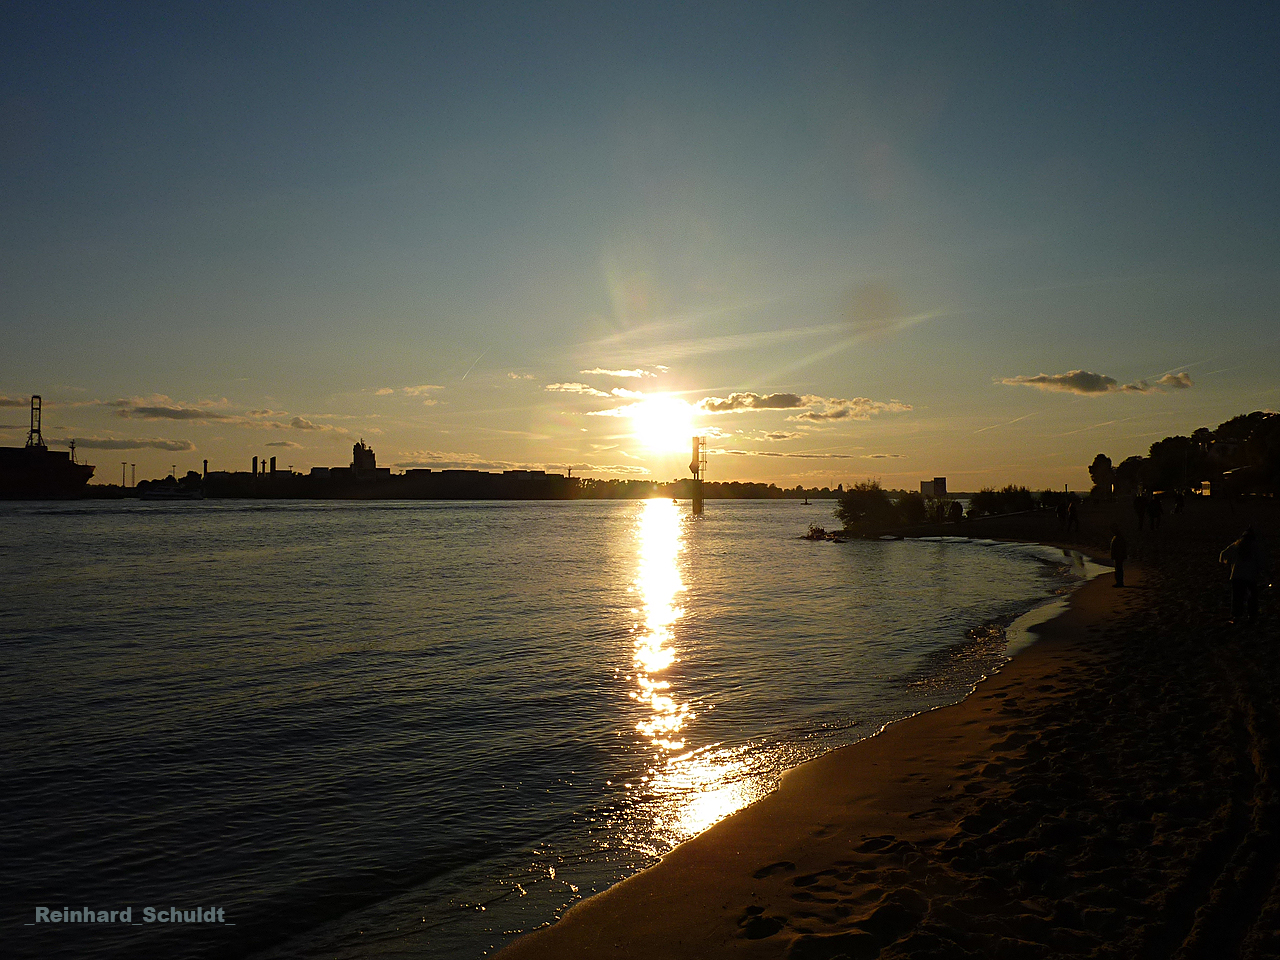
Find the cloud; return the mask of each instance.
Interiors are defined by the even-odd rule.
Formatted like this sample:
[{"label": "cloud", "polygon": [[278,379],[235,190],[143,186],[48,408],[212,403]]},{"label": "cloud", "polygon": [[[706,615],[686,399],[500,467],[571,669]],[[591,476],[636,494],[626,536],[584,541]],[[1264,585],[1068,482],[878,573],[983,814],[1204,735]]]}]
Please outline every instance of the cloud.
[{"label": "cloud", "polygon": [[514,380],[534,380],[535,376],[531,374],[520,374],[513,372],[508,372],[507,377]]},{"label": "cloud", "polygon": [[650,371],[643,369],[607,369],[596,367],[596,368],[580,370],[579,372],[584,375],[591,375],[610,376],[620,378],[632,378],[637,379],[645,377],[653,377],[657,375]]},{"label": "cloud", "polygon": [[907,455],[878,453],[865,455],[863,458],[870,459],[905,459]]},{"label": "cloud", "polygon": [[574,382],[554,383],[546,385],[544,389],[548,391],[580,394],[590,396],[606,398],[611,397],[610,393],[596,389],[586,384]]},{"label": "cloud", "polygon": [[127,450],[148,448],[176,452],[188,452],[197,449],[191,440],[172,440],[155,438],[145,439],[127,439],[89,437],[75,439],[77,448],[109,450]]},{"label": "cloud", "polygon": [[0,395],[0,407],[27,407],[30,403],[29,399],[17,398],[12,398]]},{"label": "cloud", "polygon": [[117,400],[109,404],[117,407],[116,416],[128,419],[190,421],[203,420],[226,420],[233,419],[226,414],[203,407],[184,406],[180,404],[148,403],[126,400]]},{"label": "cloud", "polygon": [[630,476],[645,476],[651,473],[649,469],[641,466],[622,464],[607,464],[603,465],[581,464],[574,464],[573,469],[583,473],[591,473],[620,474]]},{"label": "cloud", "polygon": [[912,406],[897,400],[877,401],[862,397],[850,399],[779,393],[764,395],[748,392],[735,392],[724,398],[707,396],[695,405],[700,412],[708,414],[741,413],[766,410],[804,410],[805,412],[788,417],[788,421],[820,423],[844,420],[866,420],[879,413],[911,411]]},{"label": "cloud", "polygon": [[290,422],[290,426],[296,429],[305,430],[322,430],[333,429],[324,425],[317,424],[302,417],[294,417]]},{"label": "cloud", "polygon": [[799,432],[775,431],[763,434],[761,438],[767,440],[777,442],[802,438],[806,435]]},{"label": "cloud", "polygon": [[477,454],[427,450],[409,452],[395,466],[402,469],[429,468],[434,470],[451,469],[466,469],[491,471],[520,469],[529,470],[546,470],[557,474],[570,469],[576,473],[609,473],[641,476],[651,473],[648,469],[641,466],[623,464],[561,463],[551,464],[507,461],[488,458]]},{"label": "cloud", "polygon": [[701,412],[713,414],[759,410],[794,409],[806,406],[805,398],[792,393],[782,393],[763,395],[747,392],[736,392],[730,394],[727,398],[707,397],[699,401],[696,406]]},{"label": "cloud", "polygon": [[545,469],[548,465],[541,463],[529,463],[498,460],[471,453],[463,453],[429,450],[417,450],[402,455],[404,459],[396,462],[395,466],[403,469],[420,468],[443,469],[474,469],[478,470]]},{"label": "cloud", "polygon": [[423,384],[414,386],[406,386],[398,388],[386,387],[379,388],[374,391],[374,396],[389,396],[399,393],[413,397],[423,396],[435,391],[445,389],[441,385]]},{"label": "cloud", "polygon": [[1165,374],[1153,384],[1145,380],[1123,385],[1112,377],[1083,370],[1071,370],[1066,373],[1050,375],[1044,373],[1033,376],[1021,375],[1001,379],[996,382],[1006,385],[1025,385],[1048,391],[1064,392],[1085,396],[1092,396],[1111,393],[1145,393],[1187,389],[1194,385],[1190,376],[1187,372]]},{"label": "cloud", "polygon": [[300,449],[302,445],[296,442],[289,440],[281,440],[268,442],[264,446],[272,447],[276,447]]},{"label": "cloud", "polygon": [[797,422],[825,423],[846,420],[867,421],[874,415],[885,413],[909,412],[913,409],[911,405],[894,399],[887,401],[878,401],[862,397],[848,399],[805,396],[805,405],[811,408],[802,413],[788,417],[788,421]]},{"label": "cloud", "polygon": [[782,458],[842,460],[851,459],[859,459],[859,455],[849,454],[770,451],[755,451],[732,449],[712,451],[715,453],[728,455]]}]

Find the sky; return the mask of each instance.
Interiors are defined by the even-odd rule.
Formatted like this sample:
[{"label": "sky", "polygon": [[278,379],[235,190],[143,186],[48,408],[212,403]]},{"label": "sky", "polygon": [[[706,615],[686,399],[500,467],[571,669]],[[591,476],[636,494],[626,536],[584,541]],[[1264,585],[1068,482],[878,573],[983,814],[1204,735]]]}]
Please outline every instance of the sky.
[{"label": "sky", "polygon": [[0,19],[0,445],[24,443],[30,394],[43,395],[45,440],[97,465],[96,480],[118,482],[123,460],[143,479],[198,468],[247,470],[254,455],[297,469],[349,463],[356,439],[372,445],[381,467],[573,470],[575,476],[669,479],[687,475],[691,435],[707,436],[710,479],[830,486],[874,477],[893,489],[945,475],[952,490],[1007,484],[1088,489],[1087,465],[1099,451],[1118,462],[1162,438],[1280,404],[1280,59],[1280,13],[1253,4],[653,3],[9,3]]}]

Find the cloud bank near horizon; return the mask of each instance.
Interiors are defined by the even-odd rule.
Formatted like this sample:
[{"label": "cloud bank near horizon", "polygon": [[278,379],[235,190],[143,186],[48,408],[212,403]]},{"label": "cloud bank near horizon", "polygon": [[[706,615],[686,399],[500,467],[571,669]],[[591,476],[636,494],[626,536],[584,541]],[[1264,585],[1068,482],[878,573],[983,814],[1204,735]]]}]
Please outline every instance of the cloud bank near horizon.
[{"label": "cloud bank near horizon", "polygon": [[1192,377],[1186,372],[1165,374],[1153,383],[1145,379],[1122,385],[1114,378],[1106,375],[1083,370],[1072,370],[1065,373],[1057,374],[1019,375],[1000,379],[996,382],[1004,385],[1029,386],[1046,391],[1070,393],[1083,396],[1093,396],[1112,393],[1136,393],[1140,394],[1190,389],[1193,385]]}]

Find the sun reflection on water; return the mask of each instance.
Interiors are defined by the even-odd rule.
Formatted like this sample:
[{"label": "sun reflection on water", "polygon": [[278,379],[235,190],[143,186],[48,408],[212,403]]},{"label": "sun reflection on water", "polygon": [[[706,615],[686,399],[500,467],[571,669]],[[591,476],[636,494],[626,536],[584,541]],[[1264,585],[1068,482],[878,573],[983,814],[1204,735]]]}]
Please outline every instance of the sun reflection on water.
[{"label": "sun reflection on water", "polygon": [[658,853],[653,843],[670,846],[687,839],[760,797],[766,788],[750,774],[743,749],[713,744],[692,748],[687,743],[687,727],[696,717],[687,700],[690,691],[676,692],[667,676],[679,661],[676,627],[685,611],[676,601],[685,588],[680,571],[680,556],[683,549],[684,514],[675,502],[655,499],[644,502],[637,528],[639,559],[634,587],[641,600],[634,640],[635,690],[630,695],[647,709],[634,727],[657,750],[653,765],[643,779],[646,798],[642,805],[648,828],[626,838],[631,845]]},{"label": "sun reflection on water", "polygon": [[680,703],[670,694],[671,684],[660,676],[676,662],[674,643],[674,625],[684,612],[674,601],[684,588],[678,564],[682,544],[680,511],[671,500],[646,500],[639,521],[639,565],[635,582],[642,604],[642,622],[638,625],[634,657],[638,690],[632,695],[650,708],[649,716],[637,723],[637,730],[663,751],[673,751],[685,748],[680,733],[692,715],[687,703]]}]

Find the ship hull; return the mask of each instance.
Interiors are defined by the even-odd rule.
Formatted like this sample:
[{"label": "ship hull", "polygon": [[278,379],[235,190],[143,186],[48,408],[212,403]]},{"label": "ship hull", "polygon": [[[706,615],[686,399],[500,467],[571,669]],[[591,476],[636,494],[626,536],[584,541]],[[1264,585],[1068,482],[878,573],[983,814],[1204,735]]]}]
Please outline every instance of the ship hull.
[{"label": "ship hull", "polygon": [[74,463],[67,453],[39,448],[0,448],[0,499],[75,499],[83,496],[87,484],[94,472],[93,465]]}]

